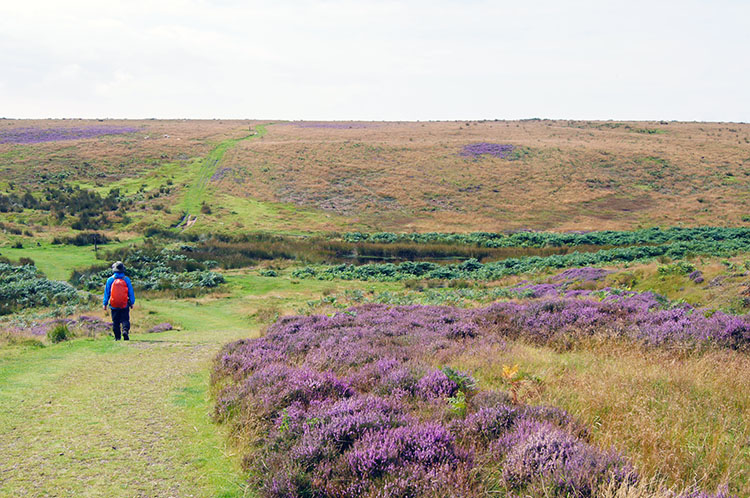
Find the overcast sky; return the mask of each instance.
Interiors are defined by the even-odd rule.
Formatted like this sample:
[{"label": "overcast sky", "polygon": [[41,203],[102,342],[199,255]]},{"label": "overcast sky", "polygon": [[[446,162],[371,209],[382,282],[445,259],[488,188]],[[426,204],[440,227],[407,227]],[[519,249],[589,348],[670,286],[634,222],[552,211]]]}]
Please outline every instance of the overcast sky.
[{"label": "overcast sky", "polygon": [[692,0],[410,1],[374,1],[92,0],[0,0],[0,117],[231,118],[338,120],[512,119],[538,117],[582,119],[663,119],[750,122],[750,0]]}]

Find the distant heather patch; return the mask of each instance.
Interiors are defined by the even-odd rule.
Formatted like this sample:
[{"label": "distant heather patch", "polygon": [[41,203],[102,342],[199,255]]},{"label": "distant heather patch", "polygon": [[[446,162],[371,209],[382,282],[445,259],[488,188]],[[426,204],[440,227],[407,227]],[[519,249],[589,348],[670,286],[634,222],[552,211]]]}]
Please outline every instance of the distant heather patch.
[{"label": "distant heather patch", "polygon": [[137,132],[138,130],[132,127],[122,127],[102,125],[102,126],[75,127],[69,128],[37,128],[33,127],[13,128],[0,130],[0,144],[26,144],[94,138],[106,135],[114,135]]},{"label": "distant heather patch", "polygon": [[460,154],[462,156],[470,158],[476,158],[482,155],[490,155],[502,158],[508,158],[515,148],[513,145],[507,144],[500,144],[481,142],[479,143],[469,144],[464,146]]},{"label": "distant heather patch", "polygon": [[612,272],[604,269],[589,267],[582,267],[580,268],[573,268],[566,270],[555,276],[550,280],[557,281],[595,281],[601,279]]},{"label": "distant heather patch", "polygon": [[6,326],[3,327],[4,331],[13,336],[20,337],[43,337],[47,335],[49,331],[60,325],[64,325],[69,329],[73,336],[93,337],[104,334],[108,334],[112,327],[112,323],[93,316],[87,316],[83,315],[77,318],[60,318],[38,322],[32,322],[24,325]]},{"label": "distant heather patch", "polygon": [[224,178],[227,174],[231,172],[233,170],[229,167],[223,167],[219,169],[212,175],[212,176],[210,180],[213,181],[219,181]]},{"label": "distant heather patch", "polygon": [[173,325],[172,327],[171,323],[165,322],[166,323],[161,323],[151,328],[148,332],[151,333],[158,333],[173,330]]}]

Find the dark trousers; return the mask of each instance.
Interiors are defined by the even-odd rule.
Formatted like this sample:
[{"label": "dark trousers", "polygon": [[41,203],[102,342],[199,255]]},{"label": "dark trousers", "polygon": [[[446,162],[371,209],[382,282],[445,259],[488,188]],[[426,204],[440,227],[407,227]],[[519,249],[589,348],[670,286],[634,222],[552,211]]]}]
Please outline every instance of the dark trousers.
[{"label": "dark trousers", "polygon": [[122,334],[127,341],[129,338],[130,325],[129,308],[110,308],[111,312],[112,321],[115,340],[120,340],[121,336],[121,326],[122,328]]}]

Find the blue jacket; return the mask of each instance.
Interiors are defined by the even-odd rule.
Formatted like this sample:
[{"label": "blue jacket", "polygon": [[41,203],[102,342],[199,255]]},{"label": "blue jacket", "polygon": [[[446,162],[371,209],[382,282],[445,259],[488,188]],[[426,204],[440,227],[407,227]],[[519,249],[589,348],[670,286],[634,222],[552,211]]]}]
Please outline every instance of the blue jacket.
[{"label": "blue jacket", "polygon": [[122,278],[127,284],[128,288],[129,306],[132,306],[135,302],[134,291],[130,279],[124,273],[120,272],[115,272],[113,276],[109,277],[106,283],[104,296],[103,301],[103,306],[108,306],[111,292],[111,287],[114,280],[118,278]]}]

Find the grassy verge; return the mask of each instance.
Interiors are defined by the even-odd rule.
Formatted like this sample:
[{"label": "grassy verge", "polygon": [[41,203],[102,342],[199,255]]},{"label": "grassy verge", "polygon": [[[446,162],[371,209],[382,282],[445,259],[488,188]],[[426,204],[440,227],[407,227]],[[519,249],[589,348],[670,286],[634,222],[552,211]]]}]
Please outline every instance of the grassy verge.
[{"label": "grassy verge", "polygon": [[[115,343],[110,340],[80,340],[27,352],[2,362],[0,369],[0,446],[4,456],[2,464],[2,496],[47,496],[61,493],[68,496],[216,496],[243,496],[242,479],[235,461],[224,452],[224,440],[209,419],[210,407],[205,388],[209,358],[222,342],[238,334],[217,335],[215,342],[201,344],[176,332],[152,337],[134,335],[130,343]],[[252,334],[252,329],[241,334]]]}]

